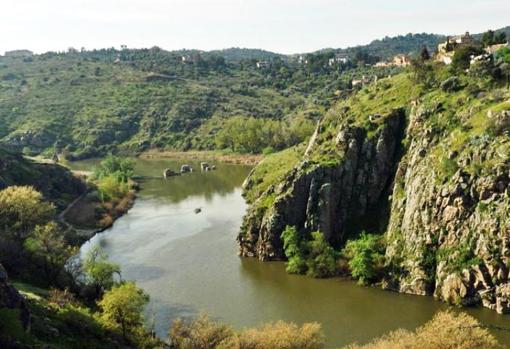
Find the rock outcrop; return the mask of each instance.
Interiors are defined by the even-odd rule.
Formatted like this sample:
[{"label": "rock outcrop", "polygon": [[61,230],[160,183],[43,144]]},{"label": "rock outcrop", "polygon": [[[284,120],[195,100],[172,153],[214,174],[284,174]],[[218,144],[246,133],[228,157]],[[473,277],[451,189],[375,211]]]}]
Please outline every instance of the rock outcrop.
[{"label": "rock outcrop", "polygon": [[[368,224],[376,226],[384,225],[386,213],[382,214],[385,209],[399,155],[399,146],[402,139],[405,117],[404,110],[396,110],[384,118],[376,133],[369,136],[364,128],[346,125],[340,128],[334,139],[334,158],[339,160],[335,162],[322,163],[309,159],[309,155],[319,146],[317,136],[312,137],[305,156],[305,160],[292,170],[280,184],[270,187],[267,191],[251,208],[245,217],[238,240],[242,256],[254,256],[262,260],[283,259],[283,250],[280,235],[287,225],[291,225],[306,233],[320,230],[334,246],[346,240],[350,231],[355,230]],[[263,203],[272,198],[275,199],[269,207],[263,207]]]},{"label": "rock outcrop", "polygon": [[[501,313],[510,313],[510,130],[510,111],[504,102],[492,112],[493,102],[465,107],[461,104],[446,106],[435,96],[411,101],[407,109],[397,109],[386,115],[374,115],[364,118],[367,122],[352,123],[353,117],[348,112],[338,117],[329,117],[328,123],[319,125],[300,163],[287,173],[283,180],[271,185],[257,201],[252,202],[244,221],[238,239],[241,255],[267,260],[285,259],[280,235],[287,225],[294,226],[305,235],[319,229],[334,247],[341,248],[346,240],[363,230],[385,234],[386,248],[386,268],[382,286],[387,289],[418,295],[431,295],[446,302],[462,305],[481,305]],[[250,190],[253,180],[247,178],[245,190]],[[451,97],[445,96],[445,101],[451,103]],[[324,159],[320,158],[321,154],[329,155]]]},{"label": "rock outcrop", "polygon": [[0,310],[4,309],[16,311],[18,314],[18,319],[22,328],[26,331],[28,331],[30,327],[30,313],[27,306],[24,298],[8,281],[8,277],[7,273],[2,265],[0,263]]},{"label": "rock outcrop", "polygon": [[[442,146],[443,139],[425,120],[437,111],[418,107],[411,114],[407,134],[409,148],[399,166],[394,189],[390,223],[387,233],[387,261],[390,271],[384,286],[401,292],[434,296],[447,302],[464,305],[481,304],[502,313],[510,312],[509,284],[510,240],[510,185],[508,155],[500,149],[497,138],[475,137],[471,140],[468,147],[459,153],[444,151],[443,159],[438,151]],[[447,163],[453,175],[442,178],[441,169]]]}]

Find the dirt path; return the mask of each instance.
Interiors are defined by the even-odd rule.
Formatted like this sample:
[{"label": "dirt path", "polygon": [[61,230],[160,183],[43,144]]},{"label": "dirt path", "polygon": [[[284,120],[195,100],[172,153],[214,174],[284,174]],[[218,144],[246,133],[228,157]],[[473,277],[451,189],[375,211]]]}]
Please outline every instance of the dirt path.
[{"label": "dirt path", "polygon": [[73,226],[73,225],[66,221],[65,216],[75,205],[87,195],[87,193],[83,193],[72,202],[57,216],[57,220],[67,228],[66,233],[70,231],[75,231],[78,235],[82,236],[89,237],[93,236],[95,234],[95,230],[91,229],[79,229]]}]

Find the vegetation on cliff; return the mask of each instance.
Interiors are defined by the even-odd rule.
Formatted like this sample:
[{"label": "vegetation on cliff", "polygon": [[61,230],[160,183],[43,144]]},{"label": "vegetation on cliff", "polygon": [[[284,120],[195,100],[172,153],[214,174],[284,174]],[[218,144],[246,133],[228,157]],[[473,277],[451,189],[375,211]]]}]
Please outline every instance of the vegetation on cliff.
[{"label": "vegetation on cliff", "polygon": [[[457,304],[480,304],[500,312],[510,312],[509,254],[507,246],[508,235],[506,227],[508,202],[509,173],[508,132],[510,124],[510,93],[506,85],[509,62],[505,47],[492,55],[482,55],[473,60],[472,55],[482,51],[483,47],[475,45],[462,47],[455,51],[452,65],[448,66],[433,61],[425,53],[403,74],[378,80],[343,101],[337,102],[322,118],[306,149],[299,158],[277,166],[283,170],[266,182],[259,180],[269,165],[263,164],[254,170],[246,181],[245,194],[251,204],[238,238],[242,255],[267,259],[289,259],[289,272],[306,272],[306,243],[317,239],[314,232],[320,231],[331,247],[339,251],[346,246],[337,261],[336,274],[346,271],[362,283],[382,281],[384,287],[414,294],[433,294],[440,299]],[[362,231],[384,235],[384,240],[364,234],[359,238]],[[289,237],[287,226],[291,226],[298,240]]]}]

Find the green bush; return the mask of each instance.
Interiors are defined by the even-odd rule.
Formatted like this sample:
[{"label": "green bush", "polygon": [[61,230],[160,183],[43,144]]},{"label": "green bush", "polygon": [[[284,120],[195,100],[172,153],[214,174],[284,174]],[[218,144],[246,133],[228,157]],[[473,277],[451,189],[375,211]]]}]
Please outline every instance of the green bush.
[{"label": "green bush", "polygon": [[305,258],[305,251],[299,233],[296,228],[291,226],[287,226],[283,232],[281,237],[283,241],[284,249],[285,256],[287,257],[288,261],[286,265],[286,272],[293,274],[301,274],[306,272],[307,266]]},{"label": "green bush", "polygon": [[385,247],[382,236],[373,235],[363,232],[357,240],[349,240],[341,253],[350,261],[348,263],[350,270],[352,276],[358,280],[360,284],[367,284],[376,280],[383,268]]},{"label": "green bush", "polygon": [[321,232],[317,231],[312,233],[312,240],[307,243],[308,257],[306,262],[308,269],[307,275],[317,278],[324,278],[334,276],[336,273],[336,265],[337,253],[326,240],[324,236]]},{"label": "green bush", "polygon": [[288,261],[286,265],[286,272],[294,274],[304,274],[316,278],[324,278],[336,275],[336,265],[337,253],[326,240],[323,234],[318,231],[311,234],[312,239],[307,241],[302,238],[295,227],[287,226],[281,236],[284,244],[284,251]]}]

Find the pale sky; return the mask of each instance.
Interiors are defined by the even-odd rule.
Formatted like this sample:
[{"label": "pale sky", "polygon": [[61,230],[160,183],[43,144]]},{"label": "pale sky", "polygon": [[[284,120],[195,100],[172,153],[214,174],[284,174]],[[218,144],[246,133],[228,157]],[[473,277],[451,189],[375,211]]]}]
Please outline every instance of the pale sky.
[{"label": "pale sky", "polygon": [[168,50],[187,48],[207,50],[234,47],[260,48],[281,53],[307,52],[328,47],[338,48],[368,43],[374,39],[401,34],[427,32],[446,34],[455,34],[467,31],[478,32],[510,25],[510,0],[353,0],[1,0],[0,21],[0,52],[15,49],[29,49],[39,53],[51,50],[58,51],[71,47],[88,49],[110,47],[119,48],[123,43],[132,48],[152,47],[156,45]]}]

